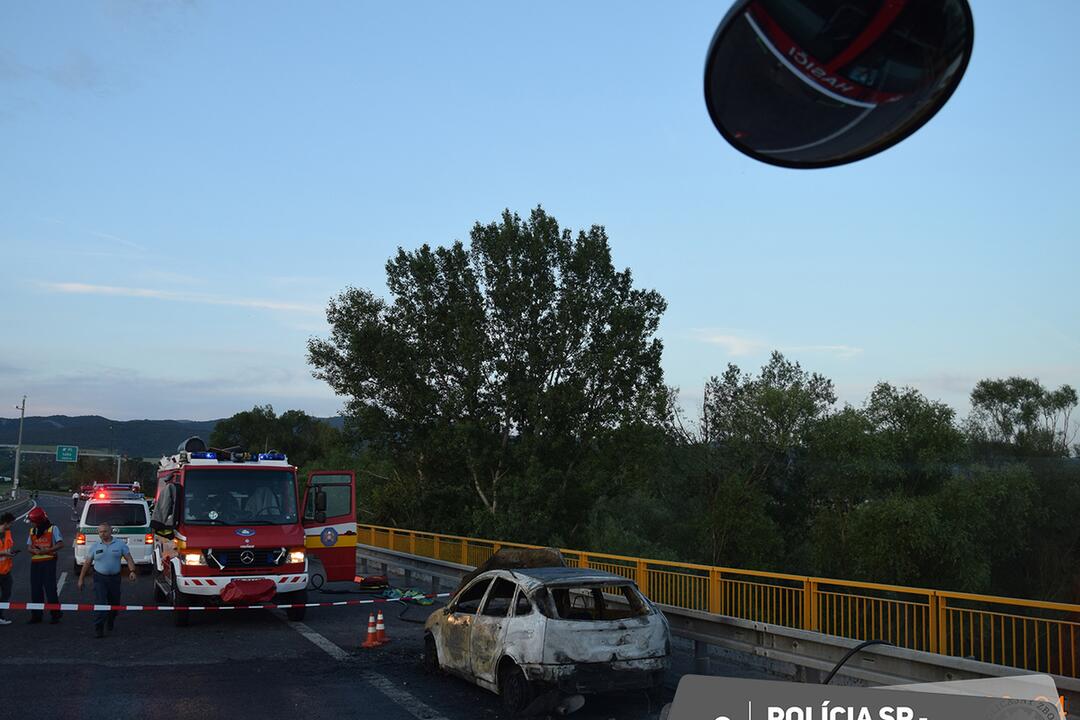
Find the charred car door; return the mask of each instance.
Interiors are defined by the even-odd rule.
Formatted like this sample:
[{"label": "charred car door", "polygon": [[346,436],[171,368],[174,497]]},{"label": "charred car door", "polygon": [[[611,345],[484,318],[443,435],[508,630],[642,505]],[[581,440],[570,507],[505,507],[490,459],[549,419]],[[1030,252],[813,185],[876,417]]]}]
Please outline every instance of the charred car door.
[{"label": "charred car door", "polygon": [[491,581],[491,576],[477,578],[460,593],[446,610],[439,632],[440,663],[446,670],[468,678],[472,678],[471,641],[474,621]]},{"label": "charred car door", "polygon": [[474,622],[471,639],[472,673],[478,683],[487,686],[494,686],[496,682],[495,674],[498,662],[503,655],[503,643],[511,606],[518,587],[515,583],[505,578],[497,577],[494,582]]}]

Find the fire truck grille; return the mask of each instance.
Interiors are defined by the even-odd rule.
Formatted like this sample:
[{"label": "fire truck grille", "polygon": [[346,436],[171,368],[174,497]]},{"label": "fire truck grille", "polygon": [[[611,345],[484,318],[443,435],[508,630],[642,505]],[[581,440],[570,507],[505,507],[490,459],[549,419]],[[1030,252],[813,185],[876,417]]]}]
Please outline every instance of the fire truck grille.
[{"label": "fire truck grille", "polygon": [[[276,560],[281,551],[277,549],[268,550],[264,549],[239,550],[235,549],[223,550],[214,549],[213,557],[228,569],[250,569],[272,567],[277,565]],[[214,561],[208,559],[208,564],[214,566]]]}]

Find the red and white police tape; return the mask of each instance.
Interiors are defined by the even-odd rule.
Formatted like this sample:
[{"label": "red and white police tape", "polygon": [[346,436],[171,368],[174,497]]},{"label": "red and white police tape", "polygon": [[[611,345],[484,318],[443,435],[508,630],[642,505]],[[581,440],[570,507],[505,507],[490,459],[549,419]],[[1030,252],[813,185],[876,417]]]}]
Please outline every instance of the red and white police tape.
[{"label": "red and white police tape", "polygon": [[404,598],[378,598],[309,603],[276,604],[269,603],[242,605],[178,606],[156,605],[105,605],[74,603],[46,603],[0,602],[0,610],[69,611],[220,611],[266,609],[278,609],[324,607],[336,607],[395,602],[408,603],[413,600],[422,599],[433,599],[449,597],[450,593],[440,593]]}]

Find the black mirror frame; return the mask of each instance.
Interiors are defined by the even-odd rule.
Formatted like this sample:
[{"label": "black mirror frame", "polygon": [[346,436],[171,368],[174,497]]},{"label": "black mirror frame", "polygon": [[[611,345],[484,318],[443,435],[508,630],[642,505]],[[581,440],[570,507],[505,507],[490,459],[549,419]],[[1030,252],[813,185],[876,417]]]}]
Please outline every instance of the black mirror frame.
[{"label": "black mirror frame", "polygon": [[729,30],[755,0],[736,0],[720,22],[709,44],[704,71],[704,89],[705,101],[710,120],[729,145],[750,158],[770,165],[792,169],[817,169],[841,166],[862,160],[882,152],[898,144],[924,126],[947,104],[964,76],[973,53],[975,29],[972,11],[968,0],[957,0],[962,6],[970,30],[962,64],[945,90],[937,107],[918,122],[912,124],[886,144],[875,146],[870,150],[853,155],[840,161],[796,162],[781,160],[771,156],[758,153],[742,145],[723,128],[711,100],[709,89],[709,78],[719,44]]}]

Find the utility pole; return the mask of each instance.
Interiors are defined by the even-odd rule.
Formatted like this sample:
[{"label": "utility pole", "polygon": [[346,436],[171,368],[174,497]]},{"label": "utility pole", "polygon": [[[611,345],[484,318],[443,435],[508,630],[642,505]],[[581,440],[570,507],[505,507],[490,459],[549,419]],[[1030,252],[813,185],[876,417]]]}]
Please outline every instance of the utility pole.
[{"label": "utility pole", "polygon": [[20,465],[21,447],[23,432],[23,423],[25,415],[26,403],[26,397],[24,394],[21,404],[15,407],[20,410],[20,421],[15,459],[15,463],[13,475],[13,491],[17,491],[19,484],[19,475]]},{"label": "utility pole", "polygon": [[110,423],[109,427],[111,443],[112,443],[116,459],[116,479],[115,481],[118,485],[120,481],[121,461],[121,455],[116,443],[115,430],[112,424]]}]

